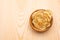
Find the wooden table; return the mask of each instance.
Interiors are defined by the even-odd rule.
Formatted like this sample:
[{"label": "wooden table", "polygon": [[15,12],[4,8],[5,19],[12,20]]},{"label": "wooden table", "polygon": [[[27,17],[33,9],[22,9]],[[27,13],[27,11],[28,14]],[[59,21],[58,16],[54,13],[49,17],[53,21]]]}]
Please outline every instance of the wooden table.
[{"label": "wooden table", "polygon": [[[60,0],[0,0],[0,40],[60,40]],[[30,25],[29,24],[29,18],[32,12],[38,9],[50,9],[53,13],[52,12],[53,16],[53,25],[52,26],[47,32],[43,33],[38,33],[31,29]]]}]

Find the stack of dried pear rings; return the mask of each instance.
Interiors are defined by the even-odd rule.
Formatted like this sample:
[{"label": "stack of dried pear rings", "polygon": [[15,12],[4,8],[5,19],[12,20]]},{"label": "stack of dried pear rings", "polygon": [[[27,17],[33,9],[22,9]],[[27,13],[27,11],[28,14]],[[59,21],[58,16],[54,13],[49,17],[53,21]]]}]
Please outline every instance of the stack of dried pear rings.
[{"label": "stack of dried pear rings", "polygon": [[30,25],[32,29],[38,32],[44,32],[48,30],[52,25],[53,17],[52,16],[52,12],[49,10],[41,9],[39,9],[35,11],[31,14],[30,18],[29,22],[30,20]]}]

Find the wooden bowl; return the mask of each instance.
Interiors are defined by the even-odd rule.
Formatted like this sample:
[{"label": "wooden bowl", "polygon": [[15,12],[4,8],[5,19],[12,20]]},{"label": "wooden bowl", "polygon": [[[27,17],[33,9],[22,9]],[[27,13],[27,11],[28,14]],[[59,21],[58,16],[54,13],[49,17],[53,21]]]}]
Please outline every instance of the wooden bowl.
[{"label": "wooden bowl", "polygon": [[32,29],[38,32],[44,32],[48,30],[52,25],[53,18],[51,14],[50,17],[51,15],[50,26],[47,27],[43,30],[40,29],[36,27],[35,26],[32,22],[33,21],[32,16],[35,12],[37,13],[39,11],[43,11],[41,12],[47,11],[47,12],[52,14],[53,13],[49,10],[41,9],[39,9],[35,11],[31,14],[30,18],[29,22],[30,20],[30,25]]}]

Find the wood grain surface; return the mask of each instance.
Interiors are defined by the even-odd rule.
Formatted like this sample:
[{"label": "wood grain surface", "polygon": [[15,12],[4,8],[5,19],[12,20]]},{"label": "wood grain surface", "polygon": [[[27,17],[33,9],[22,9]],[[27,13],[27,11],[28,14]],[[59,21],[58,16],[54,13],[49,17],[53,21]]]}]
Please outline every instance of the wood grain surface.
[{"label": "wood grain surface", "polygon": [[[60,0],[0,0],[0,40],[60,40]],[[38,9],[48,9],[52,11],[53,18],[53,22],[52,26],[47,32],[41,33],[36,32],[33,30],[32,29],[29,24],[29,18],[32,12]]]}]

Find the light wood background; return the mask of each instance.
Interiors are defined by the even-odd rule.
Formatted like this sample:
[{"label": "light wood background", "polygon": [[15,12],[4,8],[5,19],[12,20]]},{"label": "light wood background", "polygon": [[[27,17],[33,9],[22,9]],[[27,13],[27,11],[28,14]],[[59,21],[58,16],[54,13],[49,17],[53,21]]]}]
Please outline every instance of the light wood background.
[{"label": "light wood background", "polygon": [[[0,40],[60,40],[60,0],[0,0]],[[43,33],[38,33],[31,29],[30,25],[29,24],[29,18],[32,12],[36,10],[37,9],[50,9],[53,13],[52,12],[53,18],[53,25],[52,26],[47,32]]]}]

